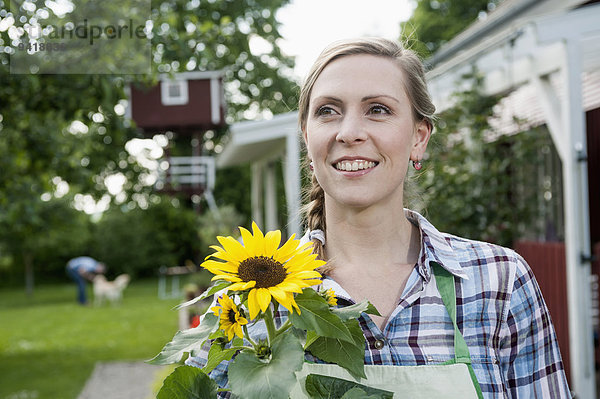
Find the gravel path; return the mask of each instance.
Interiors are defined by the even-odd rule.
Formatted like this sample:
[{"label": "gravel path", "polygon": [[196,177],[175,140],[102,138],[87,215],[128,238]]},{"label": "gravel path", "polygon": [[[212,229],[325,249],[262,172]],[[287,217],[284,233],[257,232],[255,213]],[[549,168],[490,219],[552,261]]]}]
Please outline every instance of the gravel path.
[{"label": "gravel path", "polygon": [[153,398],[152,386],[163,368],[159,366],[150,365],[143,362],[98,362],[80,395],[79,394],[78,399],[149,399]]}]

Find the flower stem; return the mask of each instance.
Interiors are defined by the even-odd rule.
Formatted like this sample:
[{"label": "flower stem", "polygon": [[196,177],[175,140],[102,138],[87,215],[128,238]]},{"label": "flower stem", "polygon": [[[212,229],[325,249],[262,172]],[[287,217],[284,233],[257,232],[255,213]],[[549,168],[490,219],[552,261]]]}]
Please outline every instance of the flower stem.
[{"label": "flower stem", "polygon": [[269,344],[272,344],[273,339],[276,337],[276,331],[272,312],[270,307],[268,307],[266,312],[264,314],[264,318],[268,334]]},{"label": "flower stem", "polygon": [[276,336],[278,336],[284,332],[292,326],[292,324],[290,320],[288,319],[276,332]]},{"label": "flower stem", "polygon": [[251,338],[248,332],[247,327],[248,326],[244,325],[242,327],[245,338],[251,343],[255,351],[259,350],[258,349],[258,346]]}]

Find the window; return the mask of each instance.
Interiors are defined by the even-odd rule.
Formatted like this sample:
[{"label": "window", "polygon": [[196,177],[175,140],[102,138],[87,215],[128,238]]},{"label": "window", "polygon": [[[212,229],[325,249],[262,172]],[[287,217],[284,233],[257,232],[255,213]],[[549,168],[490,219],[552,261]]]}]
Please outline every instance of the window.
[{"label": "window", "polygon": [[161,81],[161,98],[162,104],[166,106],[173,105],[183,105],[187,104],[189,99],[188,94],[188,82],[185,80],[177,80],[173,81]]}]

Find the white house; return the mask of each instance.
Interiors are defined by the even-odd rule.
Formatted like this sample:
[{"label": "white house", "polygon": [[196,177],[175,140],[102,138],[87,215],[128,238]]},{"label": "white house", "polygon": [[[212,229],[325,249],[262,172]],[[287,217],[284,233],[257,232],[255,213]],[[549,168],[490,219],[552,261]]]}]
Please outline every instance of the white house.
[{"label": "white house", "polygon": [[487,93],[504,95],[505,110],[504,121],[497,127],[507,133],[514,132],[513,116],[528,120],[533,125],[546,123],[562,162],[565,225],[571,388],[580,398],[595,398],[594,348],[591,323],[590,266],[590,223],[588,198],[588,166],[585,111],[600,108],[600,3],[596,1],[552,0],[505,0],[486,18],[475,23],[441,48],[429,61],[430,69],[427,76],[434,101],[439,111],[451,105],[450,95],[454,92],[463,75],[474,67],[485,76],[484,85]]}]

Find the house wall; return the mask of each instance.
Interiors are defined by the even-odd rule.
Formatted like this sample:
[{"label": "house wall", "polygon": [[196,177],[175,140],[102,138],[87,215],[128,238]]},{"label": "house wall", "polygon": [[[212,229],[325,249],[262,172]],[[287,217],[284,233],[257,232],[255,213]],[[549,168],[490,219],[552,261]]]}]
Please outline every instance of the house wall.
[{"label": "house wall", "polygon": [[590,240],[593,245],[600,242],[600,107],[586,112],[587,138],[588,170],[589,204],[590,218]]}]

